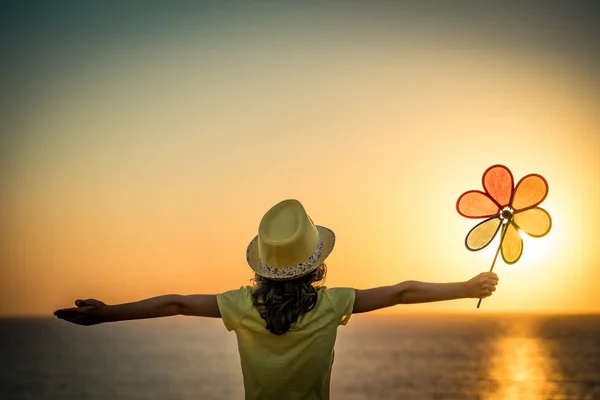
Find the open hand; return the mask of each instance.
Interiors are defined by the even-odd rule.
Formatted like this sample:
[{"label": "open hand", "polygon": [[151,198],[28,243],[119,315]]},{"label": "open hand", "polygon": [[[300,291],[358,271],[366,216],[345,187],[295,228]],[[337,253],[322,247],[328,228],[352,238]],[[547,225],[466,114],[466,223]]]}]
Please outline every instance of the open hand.
[{"label": "open hand", "polygon": [[94,299],[89,299],[85,300],[76,300],[75,305],[78,307],[55,310],[54,315],[59,318],[75,324],[88,326],[97,324],[107,322],[106,309],[107,305],[101,301]]},{"label": "open hand", "polygon": [[496,291],[496,286],[499,280],[498,276],[493,272],[483,272],[474,277],[466,282],[467,289],[467,293],[469,298],[485,298],[491,296],[494,291]]}]

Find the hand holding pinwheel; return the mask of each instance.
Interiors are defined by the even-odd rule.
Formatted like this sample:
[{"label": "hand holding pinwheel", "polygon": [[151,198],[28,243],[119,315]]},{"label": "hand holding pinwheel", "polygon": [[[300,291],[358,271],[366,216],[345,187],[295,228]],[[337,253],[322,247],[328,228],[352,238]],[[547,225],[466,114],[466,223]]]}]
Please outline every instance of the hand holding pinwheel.
[{"label": "hand holding pinwheel", "polygon": [[[502,230],[500,242],[490,269],[492,271],[499,252],[501,252],[503,260],[508,264],[515,264],[519,259],[523,251],[523,241],[518,231],[522,231],[531,237],[543,237],[551,230],[551,218],[547,211],[538,206],[546,197],[548,193],[548,183],[541,175],[535,174],[526,175],[514,187],[514,180],[511,171],[503,165],[493,165],[484,172],[482,179],[484,191],[472,190],[462,193],[457,202],[456,207],[459,214],[468,218],[487,218],[471,229],[464,242],[468,250],[477,251],[486,247],[493,239],[499,230]],[[482,304],[480,298],[477,308]]]}]

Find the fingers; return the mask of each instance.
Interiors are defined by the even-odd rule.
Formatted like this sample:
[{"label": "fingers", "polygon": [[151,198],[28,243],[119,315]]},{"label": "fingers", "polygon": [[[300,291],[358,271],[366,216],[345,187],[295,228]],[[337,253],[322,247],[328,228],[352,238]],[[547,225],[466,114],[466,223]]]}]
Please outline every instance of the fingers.
[{"label": "fingers", "polygon": [[486,291],[491,292],[495,292],[496,290],[496,286],[488,285],[482,285],[481,287],[481,291],[484,292]]},{"label": "fingers", "polygon": [[77,311],[79,309],[73,308],[69,309],[60,309],[55,311],[54,314],[57,318],[65,320],[71,322],[76,323],[76,322],[79,318]]},{"label": "fingers", "polygon": [[481,284],[482,287],[494,287],[498,285],[498,281],[494,280],[486,279],[482,281]]},{"label": "fingers", "polygon": [[489,297],[497,290],[496,286],[498,285],[499,279],[496,273],[490,272],[484,272],[479,275],[480,287],[480,298],[485,298]]},{"label": "fingers", "polygon": [[57,310],[53,313],[57,318],[79,325],[89,326],[94,325],[101,322],[100,320],[87,312],[88,310],[94,308],[87,305],[87,307],[76,308],[62,309]]},{"label": "fingers", "polygon": [[103,303],[98,300],[94,299],[89,299],[81,300],[83,299],[78,299],[75,301],[75,305],[79,307],[92,306],[99,305]]},{"label": "fingers", "polygon": [[492,294],[492,293],[498,289],[496,287],[497,283],[496,281],[485,281],[481,283],[480,289],[482,294],[487,294],[488,296]]},{"label": "fingers", "polygon": [[88,306],[83,307],[61,309],[54,311],[54,315],[61,319],[72,318],[78,316],[83,315],[88,311],[94,307]]},{"label": "fingers", "polygon": [[483,287],[482,285],[480,297],[483,298],[491,296],[497,289],[495,286],[496,285],[484,285]]},{"label": "fingers", "polygon": [[60,309],[55,311],[54,314],[57,318],[64,319],[69,318],[75,315],[76,315],[78,309],[76,308],[69,308],[67,309]]},{"label": "fingers", "polygon": [[65,313],[76,309],[77,308],[69,308],[65,309],[59,309],[54,312],[55,317],[56,316],[60,315],[64,315]]},{"label": "fingers", "polygon": [[499,281],[499,277],[493,272],[485,272],[480,274],[480,280],[482,289],[483,288],[488,287],[492,287],[497,285]]},{"label": "fingers", "polygon": [[74,324],[86,326],[94,325],[95,323],[93,319],[82,317],[77,316],[77,317],[68,318],[64,318],[64,320],[70,322]]},{"label": "fingers", "polygon": [[496,273],[489,271],[490,272],[486,272],[480,273],[480,275],[481,277],[498,281],[499,279],[498,275]]}]

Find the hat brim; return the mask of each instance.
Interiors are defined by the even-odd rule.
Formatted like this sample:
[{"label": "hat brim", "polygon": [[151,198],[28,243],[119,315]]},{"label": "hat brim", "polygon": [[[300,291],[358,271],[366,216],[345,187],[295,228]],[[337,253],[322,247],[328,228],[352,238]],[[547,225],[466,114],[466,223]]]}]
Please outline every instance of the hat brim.
[{"label": "hat brim", "polygon": [[315,225],[322,239],[323,249],[319,258],[315,261],[313,265],[301,272],[289,275],[284,278],[274,275],[265,270],[260,267],[257,242],[258,242],[258,235],[251,241],[248,247],[246,256],[249,266],[259,275],[272,280],[291,280],[305,275],[315,270],[320,266],[333,250],[335,243],[335,235],[333,231],[325,227]]}]

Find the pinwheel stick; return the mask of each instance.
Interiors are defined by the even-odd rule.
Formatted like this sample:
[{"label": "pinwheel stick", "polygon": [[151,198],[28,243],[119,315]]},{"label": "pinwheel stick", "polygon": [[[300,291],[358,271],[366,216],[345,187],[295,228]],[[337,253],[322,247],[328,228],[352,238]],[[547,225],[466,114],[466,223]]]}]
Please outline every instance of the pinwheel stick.
[{"label": "pinwheel stick", "polygon": [[[510,221],[504,226],[503,225],[503,230],[498,248],[495,254],[493,261],[491,265],[490,272],[493,271],[494,266],[497,258],[501,249],[502,243],[506,233],[508,229],[508,225]],[[480,305],[483,299],[481,298],[480,298],[477,305],[477,308],[480,308]]]}]

